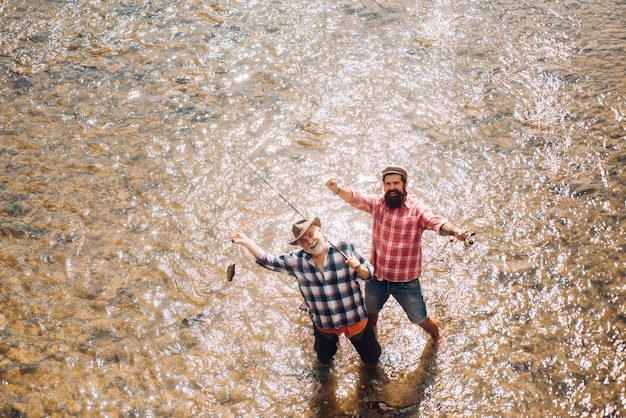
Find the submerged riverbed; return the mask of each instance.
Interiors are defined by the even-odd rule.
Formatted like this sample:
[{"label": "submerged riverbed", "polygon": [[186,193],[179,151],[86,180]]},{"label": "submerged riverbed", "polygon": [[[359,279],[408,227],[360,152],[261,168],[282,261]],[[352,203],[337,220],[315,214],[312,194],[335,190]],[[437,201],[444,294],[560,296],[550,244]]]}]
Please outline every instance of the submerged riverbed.
[{"label": "submerged riverbed", "polygon": [[[0,416],[399,417],[565,416],[620,417],[626,412],[626,171],[626,34],[624,2],[480,1],[381,2],[79,1],[7,1],[0,5],[0,335]],[[410,173],[408,191],[456,224],[476,232],[476,245],[469,247],[426,233],[422,285],[429,309],[448,338],[449,350],[437,353],[422,330],[410,324],[394,300],[386,305],[378,326],[383,353],[378,371],[365,371],[351,345],[343,340],[330,374],[323,379],[315,369],[312,329],[294,280],[259,268],[228,236],[241,230],[272,252],[287,252],[291,224],[300,218],[280,195],[309,216],[319,216],[328,238],[353,241],[364,255],[370,253],[370,217],[347,206],[323,186],[328,177],[367,193],[381,193],[380,170],[390,163],[405,165]],[[225,269],[236,262],[237,274],[228,282]]]}]

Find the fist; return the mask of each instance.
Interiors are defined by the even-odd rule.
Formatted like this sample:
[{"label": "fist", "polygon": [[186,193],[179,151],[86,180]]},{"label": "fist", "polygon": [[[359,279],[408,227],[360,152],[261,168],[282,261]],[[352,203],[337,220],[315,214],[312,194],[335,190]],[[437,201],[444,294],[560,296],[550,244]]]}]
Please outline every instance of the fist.
[{"label": "fist", "polygon": [[337,179],[334,177],[332,177],[325,182],[325,186],[332,192],[335,193],[339,187],[338,184]]}]

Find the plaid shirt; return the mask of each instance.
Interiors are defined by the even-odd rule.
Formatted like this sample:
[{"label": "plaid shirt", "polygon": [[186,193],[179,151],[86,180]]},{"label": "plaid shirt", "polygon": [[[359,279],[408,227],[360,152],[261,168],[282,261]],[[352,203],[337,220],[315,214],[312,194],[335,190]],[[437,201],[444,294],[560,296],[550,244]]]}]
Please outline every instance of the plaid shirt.
[{"label": "plaid shirt", "polygon": [[[324,261],[324,270],[323,274],[319,271],[310,255],[301,249],[277,256],[264,250],[257,256],[256,263],[269,270],[286,273],[296,278],[302,295],[307,303],[313,323],[320,328],[330,328],[334,329],[359,322],[367,317],[364,300],[357,277],[356,272],[350,269],[344,258],[336,248],[330,246]],[[354,255],[369,271],[372,278],[374,267],[362,257],[353,245],[345,242],[333,243],[349,257]]]},{"label": "plaid shirt", "polygon": [[407,282],[420,277],[422,268],[422,257],[421,238],[423,231],[428,230],[439,232],[441,227],[448,221],[444,218],[434,214],[428,206],[408,196],[402,206],[397,209],[391,209],[386,206],[384,196],[366,196],[353,190],[353,196],[349,204],[355,208],[370,213],[372,217],[372,247],[370,260],[375,269],[375,275],[378,280],[386,280],[392,282]]}]

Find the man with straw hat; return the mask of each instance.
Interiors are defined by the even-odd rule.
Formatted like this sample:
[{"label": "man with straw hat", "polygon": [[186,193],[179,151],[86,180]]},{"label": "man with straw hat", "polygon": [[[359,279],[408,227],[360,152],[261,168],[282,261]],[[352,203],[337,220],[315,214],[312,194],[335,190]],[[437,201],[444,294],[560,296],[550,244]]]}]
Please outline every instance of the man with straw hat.
[{"label": "man with straw hat", "polygon": [[242,245],[256,258],[256,263],[269,270],[285,273],[296,278],[301,293],[306,303],[312,320],[315,340],[314,346],[319,363],[323,366],[329,365],[338,348],[340,334],[345,334],[357,351],[364,363],[373,365],[378,362],[381,352],[380,346],[372,329],[368,323],[368,317],[363,297],[358,279],[367,280],[373,277],[373,267],[356,249],[354,245],[346,242],[331,243],[323,236],[320,220],[316,217],[311,220],[304,219],[292,225],[292,239],[289,245],[297,245],[301,248],[285,254],[275,255],[263,249],[243,233],[235,233],[231,235],[232,242]]},{"label": "man with straw hat", "polygon": [[339,186],[336,178],[331,178],[325,182],[326,187],[354,208],[370,213],[372,217],[372,247],[370,260],[375,269],[375,279],[367,282],[365,290],[366,304],[371,325],[375,330],[379,312],[390,296],[394,297],[403,308],[411,322],[418,324],[432,337],[436,345],[444,350],[447,344],[445,337],[439,331],[438,323],[432,317],[428,316],[419,281],[422,268],[422,258],[421,237],[424,230],[432,230],[442,235],[453,236],[459,240],[470,240],[470,235],[442,217],[433,213],[429,207],[407,195],[407,170],[399,166],[388,166],[382,172],[384,196],[366,196],[355,190]]}]

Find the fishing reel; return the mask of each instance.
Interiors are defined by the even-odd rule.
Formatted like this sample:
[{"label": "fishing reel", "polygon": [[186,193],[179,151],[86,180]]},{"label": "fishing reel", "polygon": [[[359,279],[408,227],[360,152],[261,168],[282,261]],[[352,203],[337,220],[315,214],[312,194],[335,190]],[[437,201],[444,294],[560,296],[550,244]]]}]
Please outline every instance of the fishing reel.
[{"label": "fishing reel", "polygon": [[474,237],[475,233],[473,232],[469,234],[469,236],[464,239],[464,243],[466,247],[472,246],[474,243]]},{"label": "fishing reel", "polygon": [[[463,240],[464,242],[465,247],[469,247],[473,245],[474,245],[474,239],[475,233],[468,230],[464,232],[469,235]],[[451,238],[444,243],[444,245],[440,251],[442,254],[449,244],[455,245],[453,243],[457,241],[456,238],[451,237]],[[439,259],[437,259],[441,261],[443,258]]]}]

